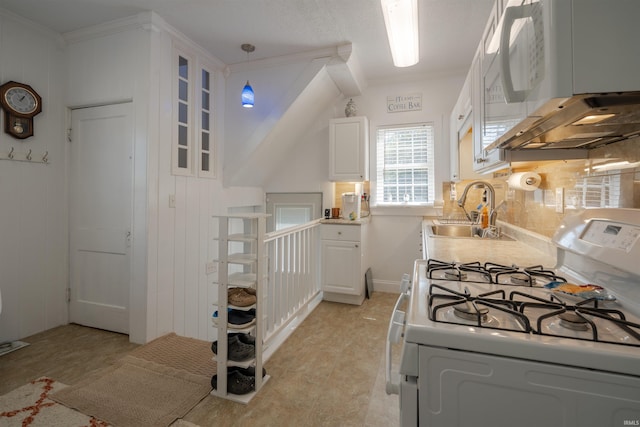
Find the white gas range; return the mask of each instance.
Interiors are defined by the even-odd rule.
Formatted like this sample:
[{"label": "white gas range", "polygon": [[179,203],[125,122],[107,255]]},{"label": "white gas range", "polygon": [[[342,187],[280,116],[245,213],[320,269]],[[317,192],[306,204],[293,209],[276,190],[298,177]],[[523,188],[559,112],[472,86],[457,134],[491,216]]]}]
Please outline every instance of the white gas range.
[{"label": "white gas range", "polygon": [[[483,259],[472,263],[433,259],[416,261],[412,283],[400,297],[390,324],[387,351],[389,357],[391,343],[402,335],[402,353],[398,381],[388,373],[387,391],[400,393],[401,425],[442,426],[617,426],[640,425],[640,210],[622,209],[596,209],[567,217],[552,240],[557,248],[557,265],[553,268],[539,266],[534,258],[522,269],[500,260]],[[401,309],[406,301],[406,315]]]}]

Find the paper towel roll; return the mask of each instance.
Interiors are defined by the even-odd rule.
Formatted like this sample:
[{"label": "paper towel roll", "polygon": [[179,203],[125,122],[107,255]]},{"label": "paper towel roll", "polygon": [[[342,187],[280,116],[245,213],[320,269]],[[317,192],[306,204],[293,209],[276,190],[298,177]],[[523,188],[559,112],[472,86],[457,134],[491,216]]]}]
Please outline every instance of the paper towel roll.
[{"label": "paper towel roll", "polygon": [[522,172],[518,173],[514,173],[508,177],[508,184],[510,189],[515,189],[527,191],[532,191],[536,190],[539,186],[541,182],[541,177],[537,173],[529,172]]}]

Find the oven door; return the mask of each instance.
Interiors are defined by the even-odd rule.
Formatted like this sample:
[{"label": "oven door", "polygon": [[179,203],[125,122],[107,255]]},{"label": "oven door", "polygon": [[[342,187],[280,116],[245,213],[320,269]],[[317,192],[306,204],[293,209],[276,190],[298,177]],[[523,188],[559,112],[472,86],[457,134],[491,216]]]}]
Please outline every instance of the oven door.
[{"label": "oven door", "polygon": [[418,386],[419,392],[419,425],[428,427],[475,426],[511,427],[516,426],[610,426],[640,425],[640,378],[611,373],[485,354],[424,346],[420,346]]},{"label": "oven door", "polygon": [[400,289],[400,293],[393,310],[389,323],[386,342],[385,357],[385,390],[387,394],[399,394],[400,386],[400,376],[399,372],[394,372],[392,368],[392,353],[394,345],[399,343],[404,334],[405,320],[405,312],[401,310],[405,303],[410,298],[410,275],[404,274],[401,281]]}]

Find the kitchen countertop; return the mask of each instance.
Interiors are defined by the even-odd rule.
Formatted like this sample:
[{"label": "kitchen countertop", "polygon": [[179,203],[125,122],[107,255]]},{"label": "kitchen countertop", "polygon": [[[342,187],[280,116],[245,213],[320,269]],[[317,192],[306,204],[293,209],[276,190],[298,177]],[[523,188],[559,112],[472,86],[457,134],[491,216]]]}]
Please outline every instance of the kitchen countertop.
[{"label": "kitchen countertop", "polygon": [[348,225],[359,225],[368,224],[371,220],[371,216],[368,216],[357,220],[341,219],[343,218],[333,219],[332,218],[326,219],[321,219],[320,222],[322,224]]},{"label": "kitchen countertop", "polygon": [[487,261],[507,265],[516,265],[523,267],[541,264],[548,268],[554,267],[556,263],[556,257],[555,248],[550,239],[523,229],[505,223],[499,224],[502,228],[502,232],[515,240],[500,240],[473,238],[450,237],[442,236],[430,237],[425,228],[434,224],[435,219],[423,219],[423,236],[424,259],[434,259],[446,262],[462,262]]}]

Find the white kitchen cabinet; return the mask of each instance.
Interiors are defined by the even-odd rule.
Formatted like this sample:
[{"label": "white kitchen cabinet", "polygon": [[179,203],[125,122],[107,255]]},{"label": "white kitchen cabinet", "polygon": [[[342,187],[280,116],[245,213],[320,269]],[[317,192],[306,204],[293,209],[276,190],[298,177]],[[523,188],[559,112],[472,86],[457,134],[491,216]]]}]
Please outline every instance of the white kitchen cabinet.
[{"label": "white kitchen cabinet", "polygon": [[[217,363],[217,388],[211,391],[211,395],[247,404],[270,376],[255,375],[254,392],[241,395],[237,395],[227,392],[227,374],[230,368],[237,366],[244,368],[253,367],[256,373],[262,372],[263,363],[262,359],[264,318],[263,305],[267,255],[264,242],[267,214],[240,214],[231,216],[214,216],[216,234],[213,239],[218,242],[216,250],[217,254],[207,268],[212,273],[218,268],[212,285],[217,286],[217,298],[213,308],[217,314],[212,321],[217,330],[217,353],[212,357]],[[235,362],[227,359],[228,345],[227,336],[231,333],[244,333],[255,337],[255,358],[245,362]],[[256,291],[256,304],[246,307],[236,307],[228,303],[228,288],[250,288]],[[255,310],[255,322],[245,327],[233,325],[228,322],[228,309],[244,311]]]},{"label": "white kitchen cabinet", "polygon": [[369,179],[369,123],[367,117],[353,117],[334,119],[330,120],[329,129],[330,134],[329,153],[330,164],[329,167],[329,180],[340,182],[361,182]]},{"label": "white kitchen cabinet", "polygon": [[496,149],[490,151],[485,148],[494,142],[491,127],[483,126],[482,119],[485,113],[485,97],[500,95],[486,92],[488,87],[497,88],[501,83],[487,81],[483,72],[486,62],[490,60],[496,51],[494,36],[498,23],[504,8],[503,0],[497,0],[493,7],[482,37],[476,56],[472,65],[472,99],[474,115],[473,122],[473,171],[479,174],[484,174],[508,167],[508,163],[504,158],[504,151]]},{"label": "white kitchen cabinet", "polygon": [[323,298],[330,301],[354,304],[361,304],[365,296],[365,274],[368,267],[366,245],[366,224],[358,225],[321,224],[322,241],[321,245],[322,275],[322,282]]},{"label": "white kitchen cabinet", "polygon": [[456,103],[452,111],[450,118],[450,181],[458,181],[462,179],[466,179],[460,172],[467,166],[461,163],[469,160],[461,157],[459,144],[463,137],[471,130],[473,117],[472,100],[472,68],[468,73]]}]

